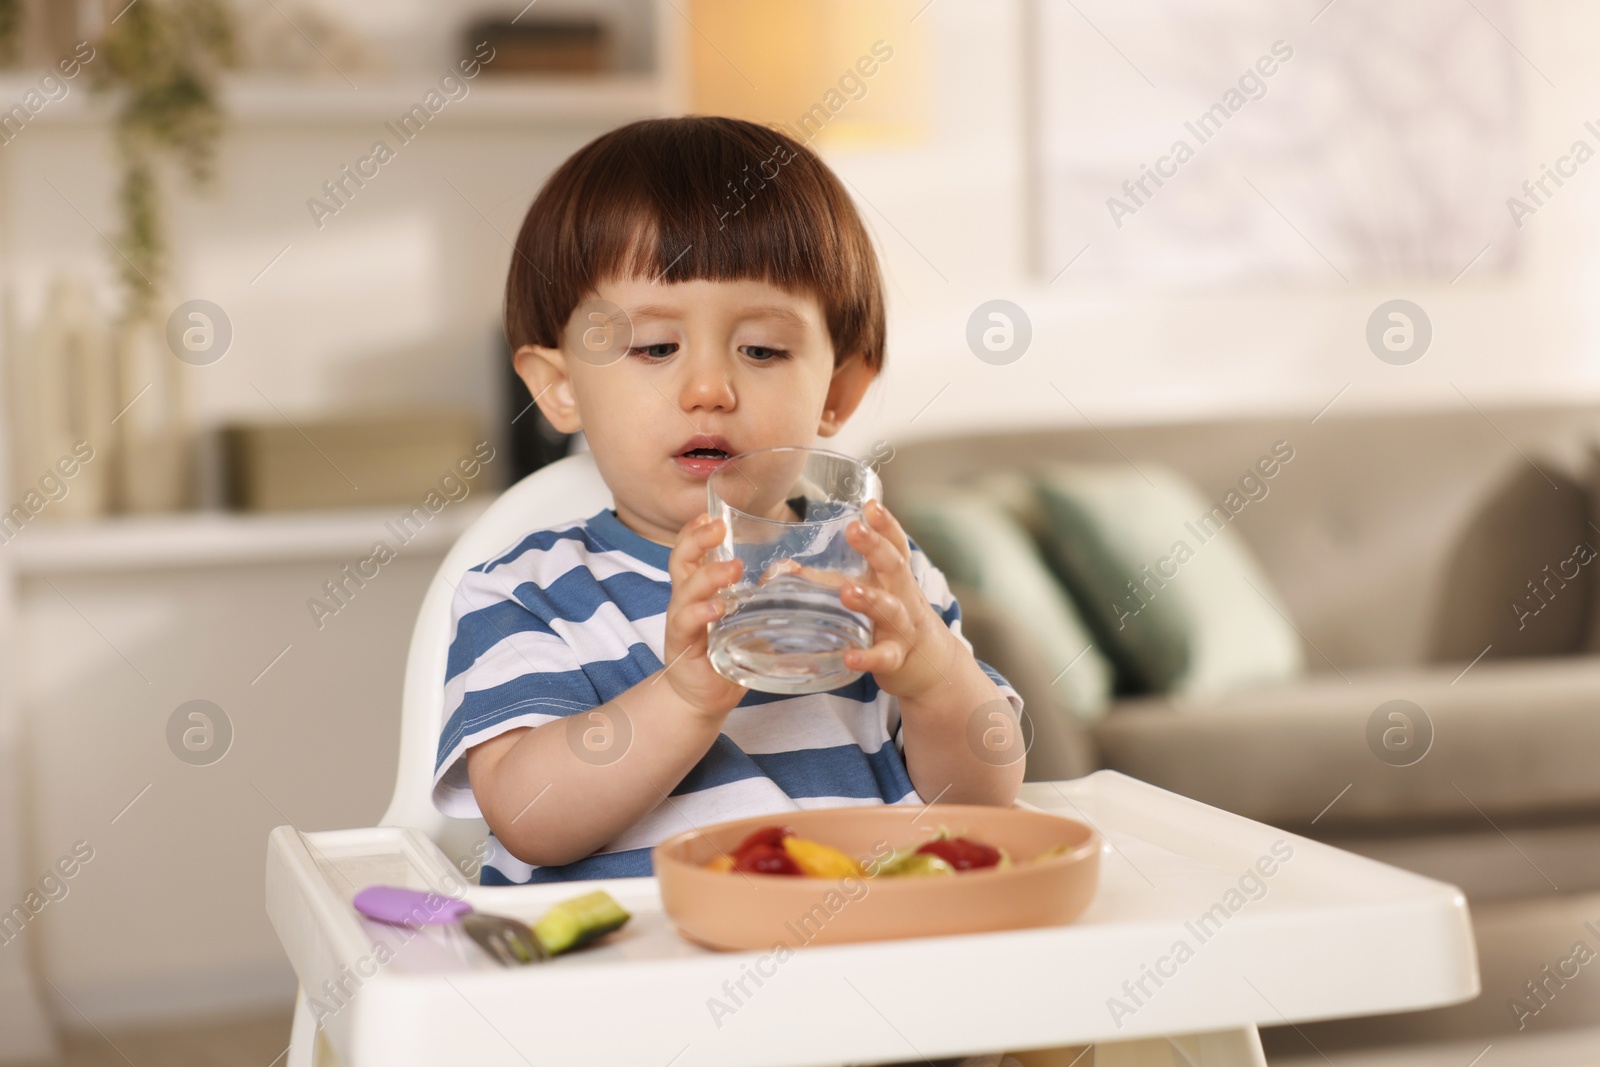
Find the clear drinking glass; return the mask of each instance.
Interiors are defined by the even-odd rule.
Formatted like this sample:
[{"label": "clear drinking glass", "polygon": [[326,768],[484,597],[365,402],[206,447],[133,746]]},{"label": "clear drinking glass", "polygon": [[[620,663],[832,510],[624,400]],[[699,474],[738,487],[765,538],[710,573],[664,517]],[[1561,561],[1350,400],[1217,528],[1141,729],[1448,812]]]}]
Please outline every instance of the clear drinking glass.
[{"label": "clear drinking glass", "polygon": [[721,590],[726,610],[710,627],[709,656],[714,669],[729,679],[759,691],[790,695],[827,691],[854,681],[863,672],[845,667],[844,652],[871,646],[871,620],[843,606],[838,595],[844,583],[866,577],[868,563],[844,538],[847,524],[862,517],[868,499],[881,499],[881,484],[874,470],[850,456],[810,447],[787,446],[740,453],[719,467],[708,479],[708,511],[725,522],[724,538],[706,557],[713,561],[740,560],[744,566],[738,582]]}]

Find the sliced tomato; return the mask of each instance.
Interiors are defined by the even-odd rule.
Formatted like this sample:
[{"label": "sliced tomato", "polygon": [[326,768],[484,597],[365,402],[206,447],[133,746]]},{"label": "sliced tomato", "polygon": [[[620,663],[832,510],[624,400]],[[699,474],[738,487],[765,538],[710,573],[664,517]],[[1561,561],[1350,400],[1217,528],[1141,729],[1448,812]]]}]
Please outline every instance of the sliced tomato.
[{"label": "sliced tomato", "polygon": [[803,872],[792,857],[780,846],[758,842],[750,847],[741,849],[735,856],[732,870],[750,873],[802,876]]},{"label": "sliced tomato", "polygon": [[737,856],[757,845],[764,845],[778,848],[785,837],[792,836],[794,832],[789,827],[775,826],[765,826],[751,832],[734,850],[734,855]]},{"label": "sliced tomato", "polygon": [[996,847],[961,837],[952,837],[927,842],[917,849],[917,853],[935,855],[946,861],[957,871],[986,868],[999,864],[1001,853]]}]

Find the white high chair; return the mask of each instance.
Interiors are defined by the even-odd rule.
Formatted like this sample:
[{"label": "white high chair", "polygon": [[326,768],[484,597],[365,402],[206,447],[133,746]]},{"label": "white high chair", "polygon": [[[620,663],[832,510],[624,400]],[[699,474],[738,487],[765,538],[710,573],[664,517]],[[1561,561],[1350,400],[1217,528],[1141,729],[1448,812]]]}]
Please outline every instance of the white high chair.
[{"label": "white high chair", "polygon": [[[564,457],[526,476],[503,493],[455,542],[431,580],[415,624],[408,652],[402,696],[401,729],[397,775],[391,799],[380,825],[415,829],[434,841],[458,869],[488,831],[482,819],[457,819],[440,814],[431,801],[435,760],[442,723],[444,682],[452,619],[451,603],[461,575],[530,531],[588,516],[613,502],[589,451]],[[316,1024],[303,988],[297,995],[288,1067],[315,1067],[316,1059]]]},{"label": "white high chair", "polygon": [[[631,1067],[679,1060],[728,1067],[893,1061],[974,1049],[1027,1049],[1027,1067],[1069,1067],[1081,1046],[1094,1042],[1097,1067],[1267,1067],[1256,1026],[1438,1007],[1474,997],[1481,990],[1465,897],[1456,888],[1248,820],[1105,769],[1068,781],[1027,783],[1022,802],[1093,824],[1106,840],[1096,900],[1074,925],[1025,931],[842,945],[797,952],[784,965],[782,989],[750,999],[726,1030],[708,1020],[704,1000],[750,960],[686,948],[673,930],[650,878],[600,882],[637,917],[626,946],[601,946],[579,966],[483,972],[394,970],[372,965],[373,934],[351,915],[349,889],[411,875],[436,888],[476,869],[462,863],[486,832],[482,820],[457,820],[438,814],[430,801],[455,585],[463,573],[533,529],[587,516],[612,502],[590,454],[581,453],[550,464],[508,489],[461,537],[444,559],[423,601],[406,662],[397,784],[381,827],[302,834],[286,825],[268,835],[267,911],[303,984],[297,1000],[287,1067],[334,1067],[345,1052],[354,1066],[433,1067],[443,1063],[530,1063],[522,1049],[539,1049],[539,1061]],[[1292,841],[1294,858],[1272,875],[1270,895],[1244,905],[1183,970],[1172,991],[1146,999],[1128,990],[1160,968],[1194,916],[1215,914],[1238,879],[1284,841]],[[470,889],[484,911],[529,916],[571,892],[559,885]],[[359,975],[358,1011],[337,1013],[324,1036],[305,991],[351,975]],[[1131,997],[1130,1016],[1108,1011],[1112,997]],[[951,976],[1005,976],[1004,981],[952,982]]]}]

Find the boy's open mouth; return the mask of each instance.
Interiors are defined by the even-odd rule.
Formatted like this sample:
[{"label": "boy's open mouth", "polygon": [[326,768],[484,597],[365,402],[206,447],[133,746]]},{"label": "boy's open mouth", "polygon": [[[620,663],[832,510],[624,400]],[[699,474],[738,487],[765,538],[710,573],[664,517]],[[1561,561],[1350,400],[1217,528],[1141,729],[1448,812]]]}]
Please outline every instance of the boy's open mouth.
[{"label": "boy's open mouth", "polygon": [[674,455],[674,462],[683,471],[698,476],[708,476],[735,453],[730,443],[720,436],[697,435],[682,446]]}]

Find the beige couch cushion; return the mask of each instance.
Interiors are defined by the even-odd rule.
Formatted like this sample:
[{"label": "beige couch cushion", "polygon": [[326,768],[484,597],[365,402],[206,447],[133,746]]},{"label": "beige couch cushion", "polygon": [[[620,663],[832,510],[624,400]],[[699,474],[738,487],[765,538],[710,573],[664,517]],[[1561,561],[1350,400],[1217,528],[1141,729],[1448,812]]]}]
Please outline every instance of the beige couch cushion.
[{"label": "beige couch cushion", "polygon": [[897,513],[908,534],[951,581],[976,590],[991,604],[1003,605],[1007,613],[1025,619],[1038,654],[1043,658],[1065,709],[1083,722],[1096,721],[1110,709],[1114,674],[1110,663],[1094,644],[1094,637],[1070,597],[1049,568],[1026,529],[1005,508],[981,491],[946,488],[926,491],[910,499]]},{"label": "beige couch cushion", "polygon": [[[1244,685],[1284,682],[1298,677],[1303,669],[1301,643],[1270,582],[1229,523],[1248,500],[1235,492],[1225,504],[1208,502],[1182,477],[1164,465],[1060,464],[1040,467],[1036,488],[1050,528],[1045,544],[1083,612],[1141,690],[1195,696],[1223,693]],[[1266,492],[1259,477],[1251,482],[1254,491]]]},{"label": "beige couch cushion", "polygon": [[1060,686],[1051,684],[1055,674],[1052,661],[1042,655],[1027,619],[992,604],[976,591],[952,579],[950,586],[962,608],[962,632],[972,644],[975,656],[999,672],[1023,698],[1023,734],[1027,741],[1025,779],[1029,781],[1052,781],[1079,777],[1098,769],[1098,757],[1087,726],[1068,705]]},{"label": "beige couch cushion", "polygon": [[[1600,656],[1508,661],[1483,660],[1461,675],[1464,664],[1423,669],[1324,675],[1295,684],[1239,691],[1215,698],[1177,702],[1156,698],[1120,702],[1094,732],[1104,765],[1165,788],[1261,821],[1292,828],[1316,824],[1320,831],[1384,823],[1393,828],[1449,822],[1482,827],[1488,819],[1518,818],[1542,812],[1600,812]],[[1379,706],[1398,697],[1420,705],[1432,725],[1433,742],[1426,755],[1410,766],[1395,766],[1380,760],[1368,743],[1368,721]]]},{"label": "beige couch cushion", "polygon": [[1560,654],[1579,650],[1600,588],[1593,546],[1600,543],[1590,522],[1591,506],[1586,486],[1556,468],[1537,470],[1526,462],[1514,467],[1483,495],[1451,542],[1440,546],[1444,568],[1428,657],[1435,662],[1469,661],[1489,647],[1486,659]]},{"label": "beige couch cushion", "polygon": [[1590,406],[1355,414],[1345,399],[1320,418],[1245,419],[1167,426],[1083,425],[906,442],[883,469],[888,504],[919,486],[967,482],[1056,460],[1168,465],[1187,477],[1207,499],[1222,499],[1280,439],[1294,448],[1294,457],[1271,482],[1268,498],[1250,503],[1233,523],[1282,596],[1290,616],[1312,645],[1305,653],[1312,670],[1385,667],[1469,659],[1493,642],[1487,661],[1504,655],[1553,656],[1582,649],[1598,567],[1584,567],[1578,585],[1564,590],[1535,624],[1519,630],[1511,604],[1546,567],[1567,559],[1579,539],[1598,536],[1589,526],[1582,477],[1589,463],[1589,445],[1600,430],[1600,409]]}]

